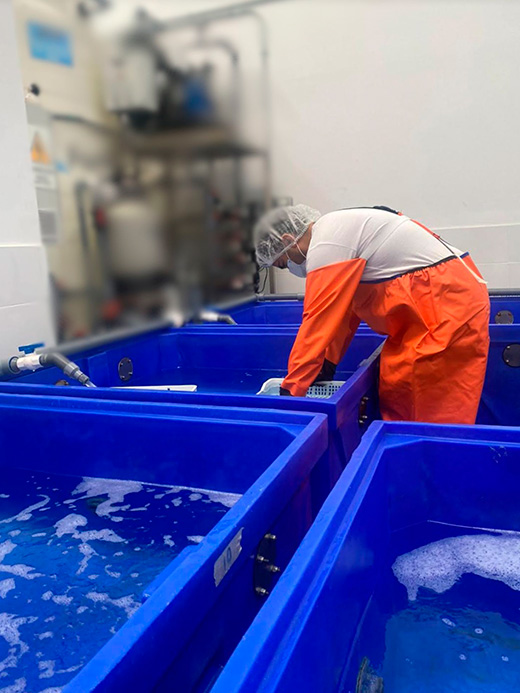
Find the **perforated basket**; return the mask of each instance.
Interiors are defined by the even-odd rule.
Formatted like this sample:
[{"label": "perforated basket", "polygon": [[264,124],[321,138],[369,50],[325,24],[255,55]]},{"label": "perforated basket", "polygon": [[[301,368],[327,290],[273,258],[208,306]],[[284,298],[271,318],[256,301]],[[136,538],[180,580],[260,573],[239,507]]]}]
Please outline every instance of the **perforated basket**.
[{"label": "perforated basket", "polygon": [[[308,390],[306,396],[312,398],[328,398],[340,389],[344,385],[345,381],[324,381],[317,384],[311,385]],[[259,395],[280,396],[280,387],[283,381],[283,378],[272,378],[263,383],[261,390],[257,394]]]}]

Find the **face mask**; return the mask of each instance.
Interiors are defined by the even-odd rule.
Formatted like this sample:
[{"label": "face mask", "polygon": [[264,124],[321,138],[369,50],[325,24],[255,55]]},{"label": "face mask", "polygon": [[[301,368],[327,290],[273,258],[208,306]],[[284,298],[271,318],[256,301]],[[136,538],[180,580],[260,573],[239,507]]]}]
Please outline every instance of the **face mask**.
[{"label": "face mask", "polygon": [[287,269],[294,275],[301,278],[305,278],[307,276],[306,263],[306,259],[300,264],[298,264],[293,261],[289,259],[287,263]]},{"label": "face mask", "polygon": [[298,264],[288,258],[287,267],[292,274],[298,277],[303,278],[307,277],[306,262],[306,256],[301,250],[297,242],[294,243],[296,247],[304,259],[302,263]]}]

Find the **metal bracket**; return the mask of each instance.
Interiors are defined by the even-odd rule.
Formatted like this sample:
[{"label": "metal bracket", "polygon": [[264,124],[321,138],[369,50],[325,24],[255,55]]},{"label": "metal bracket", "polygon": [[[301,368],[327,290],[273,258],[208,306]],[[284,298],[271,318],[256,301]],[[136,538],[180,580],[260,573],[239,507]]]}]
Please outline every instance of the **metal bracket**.
[{"label": "metal bracket", "polygon": [[520,344],[511,344],[506,346],[503,352],[502,356],[505,363],[512,368],[516,368],[520,367]]},{"label": "metal bracket", "polygon": [[362,427],[366,426],[369,418],[368,413],[368,405],[370,398],[366,395],[361,398],[359,407],[358,416],[358,424]]},{"label": "metal bracket", "polygon": [[256,554],[254,558],[254,563],[253,580],[255,593],[260,597],[266,598],[269,595],[282,571],[275,563],[276,557],[276,545],[277,537],[267,532],[258,545]]},{"label": "metal bracket", "polygon": [[121,381],[126,382],[132,378],[133,374],[133,361],[129,358],[125,357],[120,360],[118,367],[118,374]]},{"label": "metal bracket", "polygon": [[512,324],[514,321],[514,317],[512,312],[508,310],[501,310],[496,313],[494,319],[496,324]]}]

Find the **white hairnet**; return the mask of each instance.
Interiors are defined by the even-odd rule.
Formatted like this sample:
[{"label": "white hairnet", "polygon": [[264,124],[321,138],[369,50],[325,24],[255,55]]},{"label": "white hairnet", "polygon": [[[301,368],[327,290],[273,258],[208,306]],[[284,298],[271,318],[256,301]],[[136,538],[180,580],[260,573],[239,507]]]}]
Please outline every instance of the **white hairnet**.
[{"label": "white hairnet", "polygon": [[[258,264],[265,267],[271,266],[280,256],[304,234],[311,223],[316,221],[321,217],[321,212],[302,204],[292,206],[286,206],[273,209],[263,215],[254,228],[254,239]],[[288,244],[281,239],[284,234],[288,234],[295,240]]]}]

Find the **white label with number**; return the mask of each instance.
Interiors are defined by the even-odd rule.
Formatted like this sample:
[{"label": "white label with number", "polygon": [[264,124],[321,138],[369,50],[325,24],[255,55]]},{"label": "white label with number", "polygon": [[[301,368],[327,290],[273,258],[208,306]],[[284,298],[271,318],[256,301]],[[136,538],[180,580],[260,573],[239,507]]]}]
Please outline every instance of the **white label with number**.
[{"label": "white label with number", "polygon": [[243,530],[242,527],[233,538],[216,561],[214,565],[214,574],[215,586],[218,586],[237,559],[242,550],[241,542]]}]

